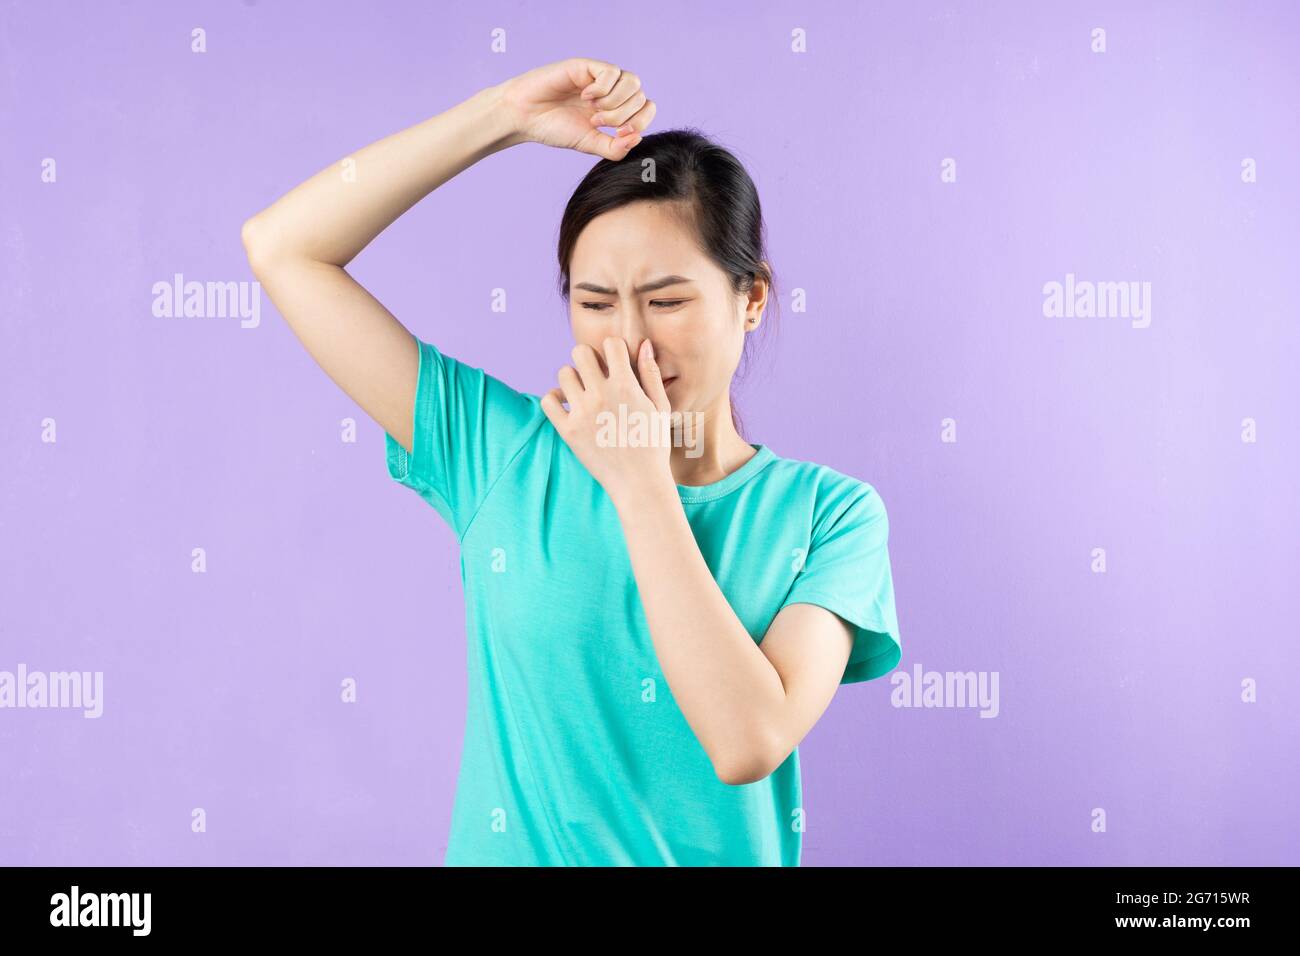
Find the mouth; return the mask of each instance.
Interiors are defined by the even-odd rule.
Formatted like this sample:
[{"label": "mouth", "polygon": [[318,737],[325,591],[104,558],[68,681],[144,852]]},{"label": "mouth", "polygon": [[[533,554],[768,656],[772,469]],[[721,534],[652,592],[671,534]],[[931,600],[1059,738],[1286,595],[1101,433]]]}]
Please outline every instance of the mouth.
[{"label": "mouth", "polygon": [[663,382],[664,387],[666,388],[670,385],[677,380],[677,376],[671,376],[671,377],[664,379]]}]

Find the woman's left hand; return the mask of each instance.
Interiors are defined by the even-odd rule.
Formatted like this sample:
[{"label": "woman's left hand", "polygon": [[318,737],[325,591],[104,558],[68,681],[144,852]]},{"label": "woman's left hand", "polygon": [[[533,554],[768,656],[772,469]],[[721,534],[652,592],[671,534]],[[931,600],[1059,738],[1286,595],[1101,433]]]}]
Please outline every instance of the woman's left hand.
[{"label": "woman's left hand", "polygon": [[[619,336],[606,337],[602,344],[608,375],[602,370],[594,348],[581,343],[572,350],[573,366],[565,366],[556,373],[561,385],[543,396],[540,405],[565,442],[617,505],[656,485],[672,485],[670,406],[649,339],[643,341],[638,358],[639,380],[631,365],[627,343]],[[569,404],[567,412],[560,403]]]}]

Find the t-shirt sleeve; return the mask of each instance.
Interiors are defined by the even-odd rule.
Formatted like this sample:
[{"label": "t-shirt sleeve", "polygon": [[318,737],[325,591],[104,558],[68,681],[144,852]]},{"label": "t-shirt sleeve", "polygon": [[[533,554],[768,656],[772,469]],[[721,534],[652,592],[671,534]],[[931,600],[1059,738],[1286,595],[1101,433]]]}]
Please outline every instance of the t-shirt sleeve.
[{"label": "t-shirt sleeve", "polygon": [[413,412],[413,447],[410,454],[391,434],[384,433],[389,477],[419,493],[450,525],[460,540],[493,484],[544,414],[538,398],[517,390],[483,371],[445,354],[417,337],[419,368]]},{"label": "t-shirt sleeve", "polygon": [[846,621],[854,630],[853,646],[840,684],[870,680],[894,670],[902,655],[888,548],[888,515],[880,496],[870,485],[863,485],[863,490],[828,516],[822,528],[817,528],[803,564],[783,604],[808,603],[824,607]]}]

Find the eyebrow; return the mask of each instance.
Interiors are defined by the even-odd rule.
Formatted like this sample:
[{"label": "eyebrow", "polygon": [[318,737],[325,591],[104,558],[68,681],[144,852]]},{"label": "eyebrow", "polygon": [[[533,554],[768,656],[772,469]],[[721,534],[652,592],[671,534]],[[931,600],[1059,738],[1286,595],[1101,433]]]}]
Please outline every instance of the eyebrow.
[{"label": "eyebrow", "polygon": [[[694,280],[676,275],[670,275],[653,280],[635,288],[634,293],[638,294],[653,291],[677,284],[693,282]],[[605,295],[617,295],[617,290],[603,287],[589,282],[582,282],[573,287],[577,289]]]}]

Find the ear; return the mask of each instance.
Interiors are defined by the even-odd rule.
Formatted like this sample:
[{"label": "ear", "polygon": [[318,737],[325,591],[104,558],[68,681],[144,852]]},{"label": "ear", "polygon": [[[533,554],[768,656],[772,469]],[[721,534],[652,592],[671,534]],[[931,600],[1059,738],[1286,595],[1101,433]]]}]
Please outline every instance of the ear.
[{"label": "ear", "polygon": [[[757,327],[766,308],[771,291],[771,284],[760,275],[755,275],[755,280],[749,292],[749,299],[747,311],[752,308],[755,314],[752,322],[746,321],[746,330],[749,331]],[[764,266],[768,265],[764,259]]]}]

